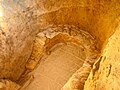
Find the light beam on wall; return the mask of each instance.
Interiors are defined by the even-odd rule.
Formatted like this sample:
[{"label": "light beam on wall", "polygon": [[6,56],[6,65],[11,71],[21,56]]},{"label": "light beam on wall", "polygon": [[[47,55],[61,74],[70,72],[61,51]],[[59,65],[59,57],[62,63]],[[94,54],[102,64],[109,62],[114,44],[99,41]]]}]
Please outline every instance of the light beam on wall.
[{"label": "light beam on wall", "polygon": [[1,9],[0,12],[0,17],[3,17],[3,13]]}]

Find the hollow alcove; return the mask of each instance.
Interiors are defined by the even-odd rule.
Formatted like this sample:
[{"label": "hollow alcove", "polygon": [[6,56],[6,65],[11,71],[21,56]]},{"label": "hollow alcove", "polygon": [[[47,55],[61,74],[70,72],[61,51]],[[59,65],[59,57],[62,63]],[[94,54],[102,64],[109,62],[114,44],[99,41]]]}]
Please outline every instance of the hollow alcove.
[{"label": "hollow alcove", "polygon": [[[85,59],[85,54],[83,50],[82,52],[83,47],[81,46],[76,45],[73,43],[69,43],[66,45],[65,45],[61,43],[56,45],[51,49],[54,49],[54,51],[52,51],[50,55],[47,57],[44,56],[42,60],[41,58],[41,62],[37,69],[35,71],[34,77],[37,77],[26,90],[30,89],[33,90],[35,89],[40,90],[49,90],[47,89],[54,90],[60,90],[64,85],[67,81],[72,75],[76,71],[81,67]],[[33,86],[36,85],[37,85],[38,83],[38,86]],[[80,52],[78,53],[75,52]]]},{"label": "hollow alcove", "polygon": [[120,6],[120,2],[117,0],[55,0],[10,0],[1,0],[0,3],[0,63],[0,67],[1,89],[10,90],[63,90],[90,90],[119,90],[119,44],[119,24]]},{"label": "hollow alcove", "polygon": [[[57,25],[59,26],[54,25],[56,26],[51,26],[49,27],[41,33],[39,33],[37,37],[39,40],[39,42],[43,42],[44,44],[44,53],[42,54],[41,55],[40,63],[37,68],[34,72],[32,72],[35,78],[36,78],[26,90],[29,89],[33,90],[35,89],[42,90],[40,89],[47,90],[49,89],[54,90],[60,90],[74,73],[82,67],[85,65],[82,65],[86,62],[85,66],[86,65],[89,65],[89,67],[86,67],[87,69],[91,68],[90,66],[92,66],[93,62],[96,60],[98,52],[99,51],[95,50],[95,42],[92,36],[88,33],[82,30],[76,31],[80,28],[74,26],[66,25]],[[27,65],[28,70],[29,69],[34,69],[30,66],[32,65],[36,65],[33,63],[38,60],[32,61],[30,60]],[[79,74],[78,77],[80,77],[82,80],[82,76],[84,76],[85,79],[89,76],[85,74],[86,75],[79,76]],[[38,83],[39,83],[39,86],[33,86]],[[79,82],[84,84],[84,81],[79,81]],[[39,45],[38,42],[36,42],[36,45]],[[39,50],[37,51],[41,51],[43,50]],[[38,49],[40,48],[35,47]],[[35,57],[35,55],[32,56]],[[87,60],[88,58],[89,60],[89,61]],[[83,69],[82,72],[84,71],[85,72]],[[82,88],[84,87],[82,86],[81,86]],[[60,31],[63,30],[62,32]],[[75,31],[70,31],[73,30]],[[57,32],[52,32],[55,31]],[[92,55],[94,56],[89,56]],[[46,36],[46,40],[45,38]],[[77,77],[76,79],[78,79]],[[87,73],[88,75],[88,72]]]}]

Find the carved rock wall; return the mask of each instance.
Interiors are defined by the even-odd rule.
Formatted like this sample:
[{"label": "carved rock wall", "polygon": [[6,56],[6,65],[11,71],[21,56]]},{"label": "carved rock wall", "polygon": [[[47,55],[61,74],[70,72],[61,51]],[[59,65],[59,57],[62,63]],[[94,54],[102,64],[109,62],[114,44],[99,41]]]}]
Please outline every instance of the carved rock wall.
[{"label": "carved rock wall", "polygon": [[[4,0],[0,0],[0,79],[7,80],[10,84],[13,80],[13,83],[16,82],[16,84],[22,86],[28,81],[31,76],[34,69],[37,70],[37,67],[39,67],[40,60],[46,51],[49,51],[53,46],[62,41],[62,43],[70,42],[74,42],[78,44],[82,41],[84,37],[82,35],[82,39],[74,39],[79,35],[75,35],[81,30],[83,30],[91,35],[96,44],[89,44],[95,46],[91,50],[90,55],[93,59],[96,54],[101,57],[94,59],[90,67],[91,68],[87,68],[90,74],[89,78],[86,83],[84,89],[88,90],[89,88],[93,89],[101,89],[106,90],[104,86],[108,86],[108,90],[110,89],[109,86],[110,84],[114,90],[119,89],[119,83],[116,79],[119,75],[119,59],[118,61],[119,55],[119,29],[118,24],[119,26],[120,5],[120,1],[116,0],[59,0]],[[60,26],[66,25],[78,27],[77,31],[74,31],[74,28],[64,31],[70,35],[61,36],[61,35],[56,36],[58,33],[52,36],[48,34],[52,34],[48,30],[44,31],[47,27],[56,25],[62,25]],[[66,82],[65,87],[70,86],[72,77],[76,76],[77,71],[71,76],[70,81]],[[87,78],[89,74],[86,75],[83,81],[82,85],[82,89]],[[46,35],[42,38],[40,38],[42,32]],[[84,42],[82,46],[86,46],[89,42]],[[60,32],[63,34],[64,30],[60,28]],[[71,39],[71,31],[74,35]],[[100,82],[105,81],[104,85]],[[46,53],[50,55],[51,51]],[[92,65],[95,61],[95,63],[92,69]],[[83,70],[87,70],[83,66]],[[88,52],[91,49],[87,48]],[[89,37],[84,40],[90,39]],[[114,82],[111,81],[113,78]],[[0,81],[4,84],[5,82]],[[52,39],[54,37],[58,38]],[[116,75],[115,72],[118,72]],[[40,36],[39,38],[38,32]],[[71,88],[71,90],[73,89],[75,88]],[[78,90],[81,88],[77,88]],[[118,84],[115,86],[113,85]]]},{"label": "carved rock wall", "polygon": [[120,27],[119,25],[116,29],[115,33],[110,37],[106,46],[102,54],[102,58],[96,62],[93,66],[93,68],[90,74],[88,79],[85,84],[84,90],[91,90],[89,89],[94,90],[118,90],[120,89],[119,84],[120,86],[120,82],[118,81],[120,81],[119,77],[120,73],[119,69],[120,65],[120,61],[119,60],[120,54],[119,50],[120,46],[120,42],[119,38],[120,32]]}]

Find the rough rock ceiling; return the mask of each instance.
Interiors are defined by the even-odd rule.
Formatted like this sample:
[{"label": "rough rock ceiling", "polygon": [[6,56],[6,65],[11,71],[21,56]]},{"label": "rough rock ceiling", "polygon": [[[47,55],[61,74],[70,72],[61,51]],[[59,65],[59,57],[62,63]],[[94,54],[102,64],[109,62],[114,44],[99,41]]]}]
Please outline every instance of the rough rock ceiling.
[{"label": "rough rock ceiling", "polygon": [[84,90],[119,90],[119,71],[119,38],[120,30],[119,26],[120,18],[119,19],[120,11],[120,1],[116,0],[0,0],[0,90]]}]

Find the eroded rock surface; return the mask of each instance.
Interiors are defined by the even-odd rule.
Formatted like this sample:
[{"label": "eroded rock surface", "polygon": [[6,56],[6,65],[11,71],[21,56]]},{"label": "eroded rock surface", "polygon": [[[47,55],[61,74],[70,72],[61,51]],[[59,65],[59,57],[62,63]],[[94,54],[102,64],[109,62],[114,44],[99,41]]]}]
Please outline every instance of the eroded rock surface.
[{"label": "eroded rock surface", "polygon": [[[26,90],[30,89],[32,90],[36,89],[37,90],[59,90],[63,88],[64,86],[64,90],[81,89],[79,88],[83,89],[83,86],[89,74],[93,64],[97,58],[98,56],[98,51],[96,50],[95,41],[93,37],[88,34],[88,33],[81,30],[80,31],[78,27],[71,25],[73,26],[67,25],[60,25],[56,26],[50,26],[46,28],[45,29],[44,31],[38,34],[40,41],[40,42],[36,42],[35,45],[39,45],[39,44],[41,41],[40,40],[43,40],[43,48],[39,48],[38,46],[33,48],[33,55],[31,59],[29,61],[27,65],[27,69],[30,70],[35,68],[30,68],[34,65],[35,65],[39,64],[39,65],[36,70],[35,70],[30,74],[34,76],[34,81],[30,83],[28,87],[23,87],[23,90],[25,89]],[[38,59],[36,55],[34,53],[37,53],[38,51],[41,52],[38,54],[43,56],[42,57],[41,59]],[[71,79],[68,81],[68,80],[71,76]],[[69,84],[71,86],[66,86]],[[46,39],[42,39],[45,38],[46,36]],[[68,82],[66,85],[67,80]],[[73,77],[72,75],[73,73]],[[76,80],[77,78],[77,82]]]},{"label": "eroded rock surface", "polygon": [[[120,81],[119,77],[120,73],[119,69],[120,65],[120,61],[119,60],[120,54],[119,50],[120,46],[120,41],[119,37],[120,33],[120,26],[116,28],[116,32],[110,37],[106,46],[103,52],[102,58],[99,60],[98,61],[100,62],[97,62],[94,64],[93,69],[91,72],[89,77],[85,84],[85,90],[91,90],[89,89],[94,90],[119,90],[120,88],[119,89],[120,82],[118,81]],[[97,65],[99,66],[96,66]]]},{"label": "eroded rock surface", "polygon": [[[21,89],[22,90],[32,90],[36,89],[41,90],[61,90],[59,89],[68,90],[90,90],[88,89],[97,90],[119,90],[119,36],[120,12],[120,0],[58,0],[0,0],[0,89],[15,90]],[[55,78],[57,80],[52,80]]]},{"label": "eroded rock surface", "polygon": [[[34,23],[35,23],[32,17],[28,17],[28,13],[29,14],[32,12],[27,9],[34,7],[30,5],[33,3],[31,2],[32,3],[24,1],[20,1],[22,2],[15,0],[10,0],[12,1],[6,0],[1,0],[0,3],[0,11],[1,15],[0,20],[0,64],[0,78],[4,78],[9,79],[13,81],[14,81],[18,80],[21,75],[24,71],[25,69],[25,65],[30,55],[32,50],[33,41],[35,38],[35,34],[38,32],[33,30],[35,30],[35,26],[33,29]],[[31,25],[32,23],[33,25]]]}]

